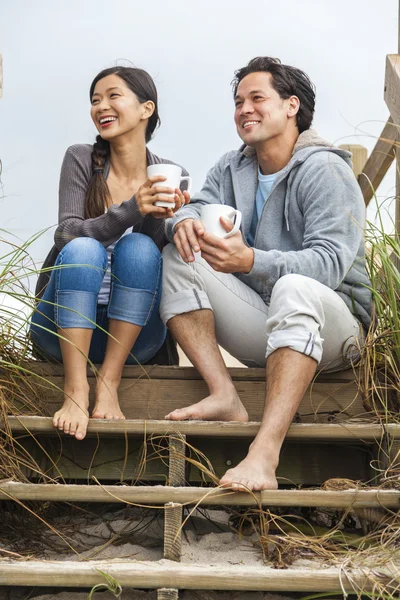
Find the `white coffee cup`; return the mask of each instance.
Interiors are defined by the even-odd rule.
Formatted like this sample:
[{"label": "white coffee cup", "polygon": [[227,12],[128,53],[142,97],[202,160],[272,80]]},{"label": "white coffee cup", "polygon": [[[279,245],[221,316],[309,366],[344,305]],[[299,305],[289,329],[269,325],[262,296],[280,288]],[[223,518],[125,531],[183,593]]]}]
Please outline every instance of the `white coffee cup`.
[{"label": "white coffee cup", "polygon": [[[242,213],[238,210],[230,206],[218,204],[209,204],[201,206],[201,218],[205,231],[221,238],[228,238],[236,234],[239,230],[242,218]],[[220,221],[221,216],[234,222],[234,228],[229,232],[225,230]]]},{"label": "white coffee cup", "polygon": [[[188,176],[182,176],[182,168],[176,165],[166,164],[154,164],[147,167],[147,177],[158,176],[162,176],[167,177],[165,181],[155,183],[151,186],[165,186],[173,189],[180,188],[181,182],[186,181],[188,182],[188,191],[189,193],[192,186],[192,178]],[[175,208],[174,194],[165,194],[171,197],[171,202],[165,201],[158,201],[153,204],[158,207]]]}]

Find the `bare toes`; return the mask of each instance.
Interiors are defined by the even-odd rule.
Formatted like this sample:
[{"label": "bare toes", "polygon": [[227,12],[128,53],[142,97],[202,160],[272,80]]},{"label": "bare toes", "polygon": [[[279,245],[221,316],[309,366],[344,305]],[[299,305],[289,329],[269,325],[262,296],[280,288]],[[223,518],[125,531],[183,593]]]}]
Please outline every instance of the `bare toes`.
[{"label": "bare toes", "polygon": [[232,482],[232,489],[235,491],[247,491],[247,481],[242,481],[238,482]]},{"label": "bare toes", "polygon": [[193,413],[192,411],[185,409],[177,409],[171,413],[165,418],[167,418],[171,420],[185,420],[194,419],[196,418]]},{"label": "bare toes", "polygon": [[80,425],[77,430],[76,434],[75,435],[76,439],[80,440],[84,439],[84,438],[86,434],[86,427]]},{"label": "bare toes", "polygon": [[101,419],[105,418],[105,417],[104,413],[99,412],[94,410],[92,414],[92,418]]}]

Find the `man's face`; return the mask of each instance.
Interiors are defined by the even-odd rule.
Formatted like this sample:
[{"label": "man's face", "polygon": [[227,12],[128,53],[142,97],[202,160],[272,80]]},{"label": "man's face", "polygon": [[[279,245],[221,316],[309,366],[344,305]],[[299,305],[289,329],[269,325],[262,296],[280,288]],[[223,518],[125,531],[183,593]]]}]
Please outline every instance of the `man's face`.
[{"label": "man's face", "polygon": [[235,111],[234,118],[239,136],[245,144],[255,147],[281,135],[288,125],[290,113],[290,99],[283,100],[271,84],[271,75],[266,72],[254,72],[243,78],[239,84],[235,98]]}]

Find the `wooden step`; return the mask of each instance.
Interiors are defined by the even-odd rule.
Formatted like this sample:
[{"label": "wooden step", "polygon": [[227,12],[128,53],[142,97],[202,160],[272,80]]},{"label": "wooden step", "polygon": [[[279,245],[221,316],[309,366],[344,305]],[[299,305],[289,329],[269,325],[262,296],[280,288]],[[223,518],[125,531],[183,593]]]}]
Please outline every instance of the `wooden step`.
[{"label": "wooden step", "polygon": [[[147,365],[139,366],[125,365],[122,374],[122,379],[145,379],[202,380],[201,376],[194,367]],[[37,361],[31,361],[25,365],[25,372],[45,377],[50,376],[63,376],[64,372],[63,365],[58,363],[52,363]],[[232,380],[265,381],[265,368],[232,367],[228,369]],[[354,373],[352,369],[345,370],[328,373],[321,372],[317,376],[317,381],[330,382],[339,382],[346,383],[354,381]],[[99,371],[100,365],[94,365],[94,367],[88,366],[87,373],[88,377],[93,376]]]},{"label": "wooden step", "polygon": [[[198,401],[208,394],[206,385],[196,370],[191,367],[170,367],[150,366],[140,367],[126,366],[123,371],[123,376],[119,389],[119,398],[122,411],[128,419],[147,419],[160,420],[173,409],[183,407]],[[328,421],[334,418],[348,418],[365,414],[363,403],[352,370],[329,374],[321,373],[307,390],[298,411],[298,415],[301,421],[315,421],[317,415],[319,421]],[[63,365],[40,363],[30,363],[26,375],[35,379],[31,382],[40,393],[44,414],[51,415],[59,408],[63,398]],[[261,421],[265,400],[265,369],[230,368],[229,371],[239,395],[249,414],[250,421]],[[93,403],[93,392],[96,381],[94,373],[89,368],[88,372],[91,389],[91,403]]]},{"label": "wooden step", "polygon": [[15,586],[51,586],[63,588],[78,587],[90,588],[99,583],[104,583],[104,579],[98,571],[102,571],[115,578],[122,587],[151,589],[166,588],[201,590],[222,590],[317,592],[351,592],[357,588],[367,592],[372,589],[368,577],[387,585],[394,581],[395,574],[388,569],[379,568],[379,573],[366,568],[360,569],[326,568],[320,564],[318,568],[302,569],[291,568],[278,570],[267,566],[257,567],[236,565],[232,566],[215,566],[188,564],[182,564],[166,560],[154,562],[143,561],[137,562],[132,560],[128,562],[98,561],[83,562],[73,561],[26,561],[12,562],[0,561],[0,585]]},{"label": "wooden step", "polygon": [[377,488],[332,491],[316,489],[300,490],[265,490],[261,492],[235,492],[218,488],[155,486],[101,485],[43,484],[21,483],[8,481],[0,483],[0,500],[15,499],[23,501],[110,502],[126,502],[141,505],[157,506],[170,502],[185,504],[253,506],[301,506],[314,507],[351,508],[383,507],[392,509],[400,507],[400,490],[384,490]]},{"label": "wooden step", "polygon": [[[98,434],[111,436],[128,434],[133,436],[156,435],[184,434],[188,436],[201,437],[254,438],[260,427],[260,422],[251,422],[245,423],[229,422],[193,421],[174,422],[163,420],[148,420],[138,419],[116,420],[90,419],[88,429],[88,435]],[[385,425],[370,423],[358,423],[344,422],[342,423],[296,423],[292,424],[286,436],[286,440],[322,441],[343,440],[368,442],[372,443],[380,440],[384,434],[388,434],[394,439],[400,439],[400,424],[390,423]],[[7,416],[7,424],[13,433],[29,432],[35,434],[43,434],[64,435],[52,426],[52,417],[22,416]]]},{"label": "wooden step", "polygon": [[[221,477],[229,467],[241,461],[247,453],[249,440],[256,436],[263,413],[265,398],[265,369],[230,368],[229,372],[240,396],[249,413],[250,423],[173,422],[164,421],[164,416],[172,410],[200,400],[207,394],[206,385],[193,367],[125,366],[119,392],[120,403],[127,421],[90,420],[87,438],[82,442],[53,430],[50,417],[61,405],[63,394],[63,366],[36,362],[29,365],[29,384],[40,390],[42,417],[28,417],[22,405],[18,410],[23,416],[9,416],[8,424],[19,445],[20,452],[33,458],[50,477],[72,480],[89,480],[93,475],[105,482],[140,480],[144,482],[165,482],[166,468],[163,459],[157,457],[150,440],[146,448],[153,458],[146,465],[146,470],[139,473],[138,467],[145,437],[169,435],[174,432],[187,435],[191,445],[208,458],[214,466],[217,477]],[[306,485],[319,485],[328,478],[339,477],[367,481],[377,475],[371,468],[371,446],[383,439],[382,425],[354,420],[361,415],[367,422],[368,416],[364,409],[352,369],[331,374],[319,374],[305,395],[282,451],[278,475],[281,482]],[[187,480],[196,485],[205,480],[203,471],[192,464],[187,466]],[[93,371],[88,368],[89,380],[93,395],[96,379]],[[37,476],[35,472],[26,470],[26,476],[34,481]],[[50,457],[57,457],[56,464],[51,463]],[[395,423],[392,432],[398,435]]]}]

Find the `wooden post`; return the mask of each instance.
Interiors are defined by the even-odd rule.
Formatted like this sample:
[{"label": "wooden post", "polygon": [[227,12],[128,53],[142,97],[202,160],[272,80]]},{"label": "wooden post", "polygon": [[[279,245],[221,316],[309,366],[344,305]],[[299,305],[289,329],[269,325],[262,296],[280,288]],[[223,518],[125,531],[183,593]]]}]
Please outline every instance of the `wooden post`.
[{"label": "wooden post", "polygon": [[172,588],[159,588],[157,592],[157,600],[177,600],[178,598],[178,593],[179,595],[178,589]]},{"label": "wooden post", "polygon": [[359,184],[361,188],[366,206],[368,205],[374,194],[395,158],[397,144],[398,132],[399,128],[390,117],[384,127],[361,173],[358,177]]},{"label": "wooden post", "polygon": [[[399,148],[400,140],[400,134],[397,138],[398,145],[396,149],[396,159],[395,163],[396,167],[396,196],[395,219],[395,227],[396,235],[400,235],[400,176],[399,172],[400,158],[400,146]],[[398,55],[400,55],[400,0],[399,0],[398,9]],[[399,125],[398,120],[395,124]]]},{"label": "wooden post", "polygon": [[[164,558],[174,561],[180,562],[181,556],[181,539],[182,517],[183,506],[179,503],[170,502],[164,505]],[[169,436],[169,485],[176,487],[185,486],[185,464],[186,442],[186,436],[178,433]],[[157,590],[157,600],[178,600],[179,592],[177,588],[162,588]]]},{"label": "wooden post", "polygon": [[[179,562],[181,557],[181,537],[182,515],[182,504],[171,502],[164,505],[164,558]],[[176,487],[185,486],[185,437],[178,434],[169,436],[169,485]]]},{"label": "wooden post", "polygon": [[353,171],[357,179],[363,170],[368,158],[368,153],[367,148],[359,144],[340,144],[339,148],[346,150],[352,153]]}]

